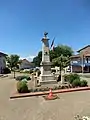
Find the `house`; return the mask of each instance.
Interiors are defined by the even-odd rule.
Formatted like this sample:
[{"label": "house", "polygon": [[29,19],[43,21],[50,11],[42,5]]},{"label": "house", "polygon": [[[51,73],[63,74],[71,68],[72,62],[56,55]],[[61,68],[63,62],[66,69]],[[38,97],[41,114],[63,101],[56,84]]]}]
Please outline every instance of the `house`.
[{"label": "house", "polygon": [[3,70],[6,68],[6,58],[7,54],[0,52],[0,74],[4,72]]},{"label": "house", "polygon": [[29,62],[27,59],[23,59],[22,61],[21,59],[21,62],[19,66],[19,69],[29,69],[33,68],[33,63]]},{"label": "house", "polygon": [[78,54],[71,56],[71,72],[75,72],[79,73],[83,72],[81,73],[90,73],[90,45],[88,45],[84,47],[77,51],[78,53]]}]

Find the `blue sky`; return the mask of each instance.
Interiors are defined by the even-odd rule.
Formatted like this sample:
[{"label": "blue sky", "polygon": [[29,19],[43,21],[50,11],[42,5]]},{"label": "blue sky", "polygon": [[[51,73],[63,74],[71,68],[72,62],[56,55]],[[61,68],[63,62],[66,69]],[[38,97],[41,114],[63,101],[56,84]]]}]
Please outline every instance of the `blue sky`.
[{"label": "blue sky", "polygon": [[78,49],[83,47],[88,44],[90,44],[90,0],[0,0],[0,51],[2,51],[9,54],[18,54],[22,57],[24,58],[24,57],[28,58],[34,56],[40,51],[42,46],[41,39],[43,36],[43,32],[46,31],[49,33],[48,35],[50,39],[50,44],[52,40],[55,36],[55,45],[61,44],[65,44],[71,46],[74,50],[78,50]]}]

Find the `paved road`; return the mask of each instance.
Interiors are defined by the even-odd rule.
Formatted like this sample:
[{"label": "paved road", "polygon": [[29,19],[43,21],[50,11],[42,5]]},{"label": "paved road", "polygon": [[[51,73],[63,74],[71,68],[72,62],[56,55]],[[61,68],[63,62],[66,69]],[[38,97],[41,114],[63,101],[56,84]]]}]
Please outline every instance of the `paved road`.
[{"label": "paved road", "polygon": [[60,99],[52,101],[46,101],[41,97],[35,97],[19,99],[10,100],[9,97],[11,93],[14,89],[15,85],[15,81],[12,79],[11,78],[13,77],[10,77],[6,78],[0,78],[0,120],[74,120],[74,116],[77,114],[87,115],[90,116],[90,91],[78,92],[73,93],[69,93],[59,94]]}]

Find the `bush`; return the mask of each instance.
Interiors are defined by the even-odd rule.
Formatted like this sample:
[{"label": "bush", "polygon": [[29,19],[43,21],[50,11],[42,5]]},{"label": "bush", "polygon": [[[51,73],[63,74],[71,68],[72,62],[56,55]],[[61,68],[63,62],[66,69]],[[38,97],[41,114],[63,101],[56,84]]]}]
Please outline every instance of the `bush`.
[{"label": "bush", "polygon": [[64,81],[67,82],[69,81],[70,77],[70,75],[65,74],[64,77]]},{"label": "bush", "polygon": [[82,80],[81,83],[81,87],[83,87],[87,86],[88,82],[86,80]]},{"label": "bush", "polygon": [[57,81],[57,82],[61,81],[61,75],[59,75]]},{"label": "bush", "polygon": [[80,79],[75,79],[72,83],[73,88],[74,87],[78,87],[81,86],[81,82]]},{"label": "bush", "polygon": [[54,69],[52,69],[51,72],[53,73],[54,72],[55,74],[56,70]]},{"label": "bush", "polygon": [[80,80],[80,76],[79,75],[75,73],[75,74],[64,75],[64,80],[69,82],[70,84],[74,83],[72,82],[77,79]]},{"label": "bush", "polygon": [[74,80],[76,80],[80,81],[80,76],[77,74],[70,74],[69,79],[70,84],[72,84]]},{"label": "bush", "polygon": [[17,91],[20,93],[28,93],[29,92],[27,84],[25,81],[19,81],[17,84]]},{"label": "bush", "polygon": [[32,79],[28,76],[18,76],[17,75],[16,80],[20,81],[24,79],[29,80],[30,80]]},{"label": "bush", "polygon": [[41,72],[42,71],[38,70],[38,76],[40,76]]},{"label": "bush", "polygon": [[30,73],[30,74],[34,72],[33,71],[31,68]]},{"label": "bush", "polygon": [[6,67],[6,68],[3,69],[3,74],[7,74],[11,73],[11,70],[10,69]]},{"label": "bush", "polygon": [[26,78],[24,79],[21,80],[27,83],[27,79]]}]

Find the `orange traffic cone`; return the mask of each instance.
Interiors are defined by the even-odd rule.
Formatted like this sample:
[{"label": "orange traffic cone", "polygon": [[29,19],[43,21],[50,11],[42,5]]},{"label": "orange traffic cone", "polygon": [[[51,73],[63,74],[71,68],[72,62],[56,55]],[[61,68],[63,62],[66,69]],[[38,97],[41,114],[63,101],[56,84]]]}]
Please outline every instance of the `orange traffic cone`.
[{"label": "orange traffic cone", "polygon": [[48,99],[52,99],[53,97],[52,89],[50,89],[49,94],[47,97]]}]

